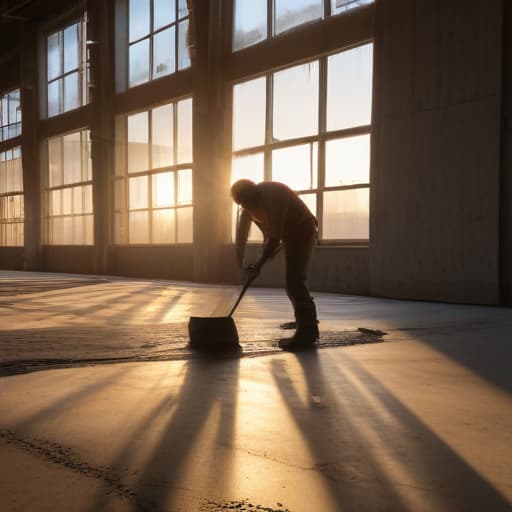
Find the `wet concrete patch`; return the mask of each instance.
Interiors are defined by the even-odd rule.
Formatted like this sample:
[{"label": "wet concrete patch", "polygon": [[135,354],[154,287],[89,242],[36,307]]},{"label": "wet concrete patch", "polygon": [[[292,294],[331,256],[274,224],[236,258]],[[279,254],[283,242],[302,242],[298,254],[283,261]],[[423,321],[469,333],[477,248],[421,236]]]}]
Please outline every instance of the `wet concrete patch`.
[{"label": "wet concrete patch", "polygon": [[[189,345],[187,323],[120,326],[106,326],[0,331],[0,342],[3,348],[0,358],[0,377],[48,369],[128,362],[179,360],[204,357],[227,358],[252,357],[275,354],[282,352],[278,345],[279,340],[283,338],[283,331],[278,327],[268,326],[258,327],[251,323],[240,322],[238,329],[241,342],[238,350],[227,350],[217,349],[205,351],[192,349]],[[384,331],[362,328],[355,330],[321,331],[318,348],[340,347],[388,341]]]}]

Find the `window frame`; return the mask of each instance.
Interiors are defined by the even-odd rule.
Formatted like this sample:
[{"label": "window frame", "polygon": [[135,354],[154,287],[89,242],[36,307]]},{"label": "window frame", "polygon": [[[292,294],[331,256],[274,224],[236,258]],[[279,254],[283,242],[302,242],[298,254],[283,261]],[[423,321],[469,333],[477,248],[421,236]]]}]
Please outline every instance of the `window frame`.
[{"label": "window frame", "polygon": [[[323,198],[324,192],[363,189],[371,190],[370,175],[368,182],[348,185],[325,186],[325,165],[326,143],[330,141],[364,135],[369,135],[371,145],[371,119],[369,124],[334,130],[327,131],[327,61],[330,56],[371,44],[374,52],[372,41],[362,41],[350,46],[299,62],[289,63],[276,69],[271,70],[248,77],[240,78],[231,82],[231,99],[233,99],[233,92],[236,85],[263,77],[266,79],[266,97],[265,140],[264,144],[236,150],[233,149],[233,139],[231,143],[231,165],[234,158],[259,153],[263,153],[264,171],[264,181],[272,180],[272,152],[277,149],[292,147],[304,144],[318,143],[317,180],[317,188],[294,190],[298,194],[316,194],[316,216],[319,224],[318,228],[319,232],[318,241],[319,245],[328,246],[369,246],[369,237],[365,239],[323,239],[323,227],[324,209]],[[274,73],[298,66],[315,62],[319,63],[318,120],[318,129],[317,134],[277,141],[273,141],[273,122],[274,92],[273,79]],[[231,119],[233,121],[233,109]]]},{"label": "window frame", "polygon": [[[179,17],[180,7],[180,0],[175,0],[175,20],[154,30],[154,0],[149,0],[150,7],[149,20],[149,33],[130,42],[129,26],[130,28],[130,0],[125,0],[125,9],[118,9],[116,16],[118,22],[116,27],[116,31],[124,31],[122,39],[122,48],[118,46],[117,50],[125,53],[125,68],[121,71],[117,65],[119,71],[125,74],[122,80],[124,87],[117,87],[117,92],[124,92],[147,84],[165,77],[172,76],[179,72],[184,71],[190,68],[192,63],[190,58],[190,66],[180,69],[179,62],[180,51],[179,44],[180,33],[179,30],[181,24],[186,21],[190,24],[190,10],[187,4],[187,15]],[[174,36],[174,55],[175,67],[174,71],[165,74],[157,77],[153,77],[154,52],[154,37],[174,26],[175,27]],[[130,86],[130,71],[131,67],[130,58],[130,48],[145,40],[149,40],[149,57],[148,62],[149,76],[148,80]],[[123,16],[127,17],[124,24],[119,18]]]},{"label": "window frame", "polygon": [[[0,98],[0,105],[2,104],[5,97],[7,97],[8,109],[7,118],[8,116],[8,123],[4,126],[0,115],[0,143],[7,143],[12,140],[22,135],[22,112],[21,91],[21,87],[13,87],[3,92]],[[14,91],[18,91],[19,98],[19,102],[15,112],[19,112],[20,120],[18,121],[11,122],[10,117],[10,96]],[[15,135],[9,135],[9,129],[14,126]],[[8,136],[4,137],[4,130],[7,129],[7,135]],[[1,107],[0,111],[2,111]]]},{"label": "window frame", "polygon": [[[275,32],[276,18],[276,0],[266,0],[267,6],[266,36],[263,40],[235,49],[234,45],[235,41],[236,5],[237,0],[232,0],[232,5],[233,17],[232,15],[230,46],[232,53],[236,53],[280,37],[292,31],[306,27],[310,25],[324,21],[331,17],[337,17],[342,15],[349,11],[366,7],[375,3],[375,0],[371,0],[365,4],[354,6],[337,13],[332,10],[331,0],[322,0],[321,12],[321,16],[289,28],[278,33]],[[356,2],[362,0],[350,0],[345,7]]]},{"label": "window frame", "polygon": [[[178,219],[177,210],[191,208],[193,217],[195,206],[193,193],[191,203],[179,204],[178,196],[179,171],[191,170],[193,187],[194,171],[193,151],[191,162],[177,163],[178,147],[178,102],[192,100],[192,149],[194,144],[193,137],[193,123],[194,101],[193,93],[182,96],[147,106],[141,109],[123,113],[116,116],[116,160],[111,177],[111,194],[113,207],[111,211],[112,229],[110,244],[116,247],[162,247],[192,246],[194,242],[193,231],[191,242],[178,242]],[[153,156],[152,145],[153,137],[152,122],[153,110],[167,105],[173,105],[173,164],[159,167],[152,167]],[[128,117],[142,113],[148,113],[148,168],[144,170],[129,172],[128,167],[129,152],[128,131]],[[161,210],[174,210],[174,226],[175,242],[153,242],[153,212]],[[173,172],[174,192],[174,201],[172,205],[157,207],[153,206],[153,176]],[[129,193],[130,179],[139,177],[148,177],[148,185],[147,208],[129,209]],[[130,242],[129,223],[130,212],[140,212],[148,212],[148,242]],[[118,210],[116,206],[116,186],[118,182],[122,182],[123,192],[122,205]],[[117,235],[116,214],[119,214],[125,229]]]},{"label": "window frame", "polygon": [[[41,225],[42,245],[45,247],[95,247],[94,221],[95,217],[94,198],[94,184],[92,164],[91,159],[91,174],[90,179],[50,187],[49,141],[52,139],[61,139],[60,145],[61,161],[62,166],[64,162],[64,149],[63,140],[66,136],[79,133],[82,141],[83,132],[89,132],[89,139],[85,141],[88,145],[88,158],[91,158],[91,148],[90,127],[86,126],[82,126],[70,130],[46,137],[41,141],[42,145],[42,159],[41,164],[43,171],[41,182],[41,217],[42,221]],[[53,235],[50,235],[51,228],[50,224],[50,220],[56,218],[70,218],[85,217],[92,216],[92,242],[83,244],[81,243],[53,243]],[[50,212],[50,192],[59,190],[72,189],[76,187],[86,187],[91,186],[91,213],[77,213],[53,215]],[[83,171],[84,158],[81,145],[81,170]],[[72,194],[72,205],[75,200]],[[51,237],[52,243],[49,242]]]},{"label": "window frame", "polygon": [[[84,7],[81,10],[65,20],[61,21],[59,25],[46,28],[42,34],[43,64],[41,71],[41,79],[45,86],[41,88],[42,98],[42,108],[41,117],[48,120],[57,118],[71,112],[75,112],[89,105],[89,63],[87,41],[87,12]],[[68,71],[64,71],[64,31],[75,24],[78,24],[78,67]],[[60,49],[61,69],[62,73],[50,79],[48,76],[48,40],[53,34],[58,34]],[[64,79],[74,73],[78,73],[78,87],[79,105],[71,109],[65,110],[64,105],[66,93]],[[48,92],[50,84],[60,81],[62,79],[62,86],[59,91],[59,112],[49,115],[49,96]]]},{"label": "window frame", "polygon": [[[13,152],[13,157],[9,160],[5,159],[0,161],[5,162],[14,160],[14,153],[17,150],[19,154],[21,174],[20,178],[21,186],[18,190],[0,192],[0,198],[3,200],[7,200],[12,197],[21,196],[21,202],[20,206],[21,210],[21,217],[4,217],[0,207],[0,248],[13,247],[24,247],[24,241],[25,231],[24,227],[25,219],[25,204],[24,206],[25,196],[23,180],[23,172],[22,149],[20,144],[15,144],[2,150],[1,149],[0,154],[5,154],[8,152]],[[21,240],[19,244],[12,245],[12,244],[3,244],[4,230],[6,225],[12,225],[21,226],[21,234],[20,236]]]}]

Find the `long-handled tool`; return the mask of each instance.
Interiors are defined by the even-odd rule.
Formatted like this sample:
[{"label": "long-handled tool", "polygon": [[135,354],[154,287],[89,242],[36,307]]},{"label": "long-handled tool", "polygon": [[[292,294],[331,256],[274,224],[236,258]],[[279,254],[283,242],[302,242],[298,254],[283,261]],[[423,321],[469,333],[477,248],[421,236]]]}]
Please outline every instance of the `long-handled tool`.
[{"label": "long-handled tool", "polygon": [[216,348],[239,348],[239,338],[235,323],[232,316],[248,288],[257,276],[255,274],[248,277],[237,299],[228,315],[223,317],[190,317],[188,326],[190,345],[195,348],[211,349]]}]

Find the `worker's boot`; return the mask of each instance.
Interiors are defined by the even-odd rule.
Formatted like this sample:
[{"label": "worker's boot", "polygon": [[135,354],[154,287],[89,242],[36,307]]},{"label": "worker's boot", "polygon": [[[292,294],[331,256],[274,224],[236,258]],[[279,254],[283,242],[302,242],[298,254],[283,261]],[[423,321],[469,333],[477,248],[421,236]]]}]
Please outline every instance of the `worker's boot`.
[{"label": "worker's boot", "polygon": [[283,350],[292,351],[302,350],[315,348],[316,344],[319,339],[319,335],[318,324],[313,324],[315,325],[298,326],[294,336],[280,340],[279,345]]}]

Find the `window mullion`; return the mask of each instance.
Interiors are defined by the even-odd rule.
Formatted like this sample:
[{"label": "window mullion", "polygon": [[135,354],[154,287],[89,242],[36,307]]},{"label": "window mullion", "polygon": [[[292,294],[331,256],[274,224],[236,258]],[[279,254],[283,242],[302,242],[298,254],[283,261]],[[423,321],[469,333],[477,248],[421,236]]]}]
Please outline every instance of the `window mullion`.
[{"label": "window mullion", "polygon": [[264,166],[264,181],[268,181],[272,179],[272,153],[273,127],[273,74],[268,74],[266,77],[266,113],[265,136]]},{"label": "window mullion", "polygon": [[319,224],[319,238],[323,239],[323,192],[325,185],[325,140],[322,136],[326,130],[327,102],[327,58],[323,57],[319,59],[319,126],[318,126],[320,138],[318,144],[318,178],[317,201],[317,213]]},{"label": "window mullion", "polygon": [[273,35],[274,29],[274,0],[267,0],[267,39],[270,39],[274,34]]},{"label": "window mullion", "polygon": [[[173,162],[174,166],[178,165],[178,103],[176,102],[172,104],[173,106]],[[174,187],[174,239],[173,243],[177,243],[178,239],[178,215],[177,211],[178,201],[178,173],[175,167],[173,173]],[[178,8],[176,2],[176,10]]]},{"label": "window mullion", "polygon": [[153,114],[151,108],[148,112],[148,155],[149,169],[147,173],[144,174],[147,176],[148,184],[148,207],[149,239],[149,243],[153,243],[153,229],[152,200],[152,196],[153,176],[152,172],[153,166],[152,143],[153,135],[152,124],[152,120]]}]

